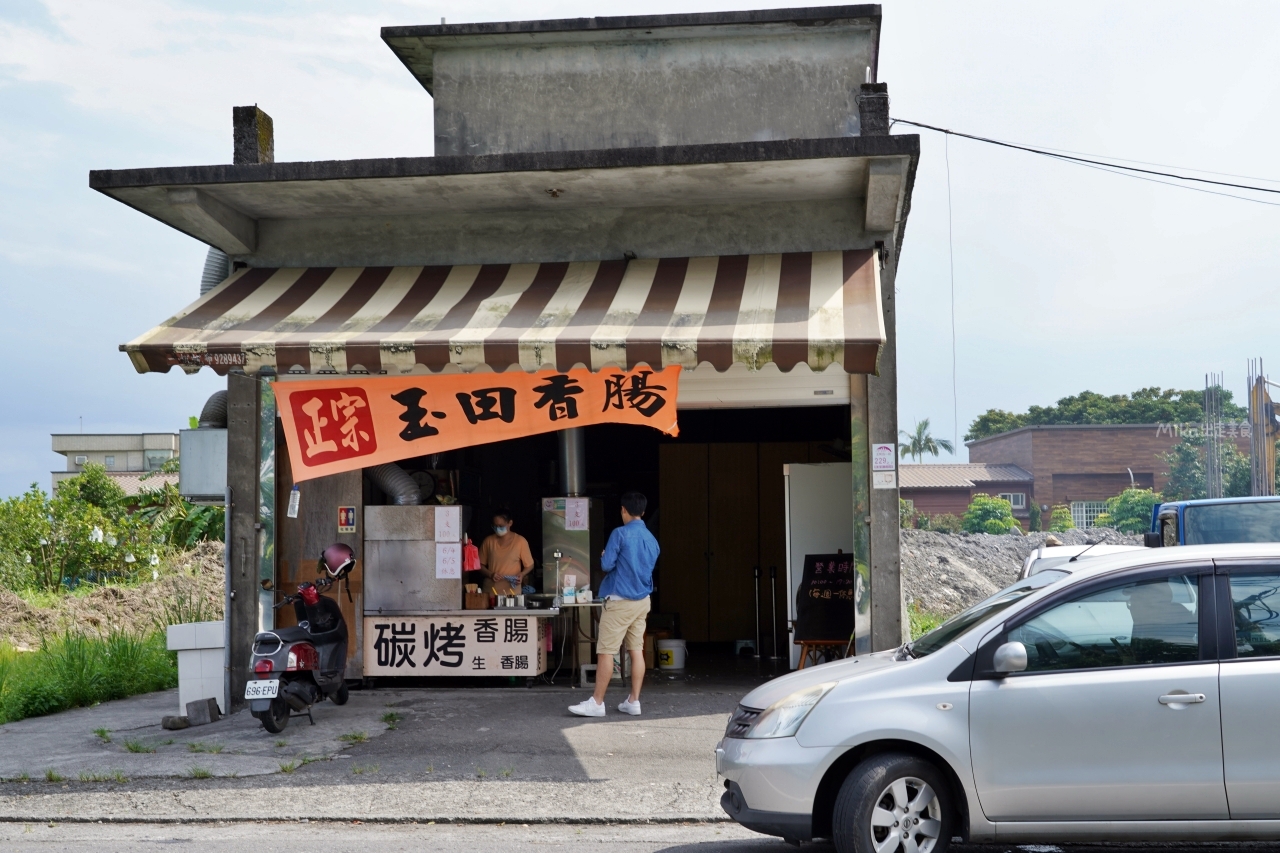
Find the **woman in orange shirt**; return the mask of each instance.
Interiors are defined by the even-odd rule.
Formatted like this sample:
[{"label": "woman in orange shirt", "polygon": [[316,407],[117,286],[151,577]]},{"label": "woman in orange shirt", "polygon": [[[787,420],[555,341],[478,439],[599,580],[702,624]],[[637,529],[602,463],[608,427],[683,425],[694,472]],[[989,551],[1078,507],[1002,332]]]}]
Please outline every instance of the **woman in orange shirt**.
[{"label": "woman in orange shirt", "polygon": [[486,580],[486,591],[501,595],[517,595],[521,593],[525,579],[533,567],[533,561],[527,539],[512,530],[513,520],[508,510],[500,510],[493,516],[493,534],[485,538],[479,550],[480,561]]}]

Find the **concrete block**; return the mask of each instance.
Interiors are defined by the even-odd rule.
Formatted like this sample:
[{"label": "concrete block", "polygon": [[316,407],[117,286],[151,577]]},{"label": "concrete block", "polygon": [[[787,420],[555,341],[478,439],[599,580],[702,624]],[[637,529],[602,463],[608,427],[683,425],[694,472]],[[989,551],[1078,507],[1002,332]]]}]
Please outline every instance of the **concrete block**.
[{"label": "concrete block", "polygon": [[186,707],[188,723],[192,726],[199,726],[218,721],[220,717],[218,702],[213,698],[205,698],[188,703]]},{"label": "concrete block", "polygon": [[224,651],[220,648],[207,648],[199,650],[200,660],[200,677],[204,679],[221,679],[224,671]]},{"label": "concrete block", "polygon": [[208,622],[193,623],[195,631],[195,648],[204,649],[223,649],[225,642],[225,629],[223,621],[210,621]]},{"label": "concrete block", "polygon": [[179,715],[162,716],[162,728],[169,730],[178,730],[188,728],[190,724],[187,717]]},{"label": "concrete block", "polygon": [[167,629],[167,648],[172,651],[178,651],[196,648],[195,637],[195,623],[171,625]]},{"label": "concrete block", "polygon": [[364,508],[364,536],[366,543],[371,540],[434,540],[435,528],[435,505],[421,505],[419,506],[369,506]]}]

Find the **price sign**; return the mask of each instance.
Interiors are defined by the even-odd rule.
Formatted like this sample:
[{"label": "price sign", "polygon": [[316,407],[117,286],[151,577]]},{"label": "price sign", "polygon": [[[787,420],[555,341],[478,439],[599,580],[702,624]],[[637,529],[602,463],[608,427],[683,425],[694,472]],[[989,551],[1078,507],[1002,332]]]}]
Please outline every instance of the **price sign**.
[{"label": "price sign", "polygon": [[566,498],[565,503],[565,530],[574,531],[584,531],[589,529],[589,498]]},{"label": "price sign", "polygon": [[435,510],[435,540],[442,542],[456,542],[460,540],[460,522],[461,508],[457,506],[437,506]]}]

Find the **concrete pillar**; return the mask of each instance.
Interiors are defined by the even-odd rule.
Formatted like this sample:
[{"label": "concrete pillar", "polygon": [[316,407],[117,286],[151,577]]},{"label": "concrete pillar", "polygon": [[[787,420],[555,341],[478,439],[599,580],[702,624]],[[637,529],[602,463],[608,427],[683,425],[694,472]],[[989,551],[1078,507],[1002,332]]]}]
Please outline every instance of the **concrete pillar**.
[{"label": "concrete pillar", "polygon": [[274,162],[274,148],[273,121],[269,115],[254,106],[233,107],[233,165],[270,163]]},{"label": "concrete pillar", "polygon": [[856,98],[859,109],[860,136],[889,136],[889,99],[886,83],[863,83]]},{"label": "concrete pillar", "polygon": [[[870,493],[870,514],[872,518],[870,533],[871,577],[871,645],[873,652],[892,648],[904,642],[904,633],[900,568],[900,538],[899,494],[895,472],[894,488],[871,488]],[[896,270],[891,249],[881,253],[884,265],[881,271],[882,308],[887,338],[879,358],[877,375],[867,377],[869,443],[896,443],[898,439],[895,284]]]},{"label": "concrete pillar", "polygon": [[230,500],[226,508],[229,517],[227,542],[228,598],[226,611],[228,646],[230,709],[223,709],[231,714],[245,706],[244,691],[249,675],[251,645],[259,623],[259,563],[257,555],[259,487],[259,419],[260,393],[258,380],[243,374],[229,374],[228,379],[227,458],[227,475]]}]

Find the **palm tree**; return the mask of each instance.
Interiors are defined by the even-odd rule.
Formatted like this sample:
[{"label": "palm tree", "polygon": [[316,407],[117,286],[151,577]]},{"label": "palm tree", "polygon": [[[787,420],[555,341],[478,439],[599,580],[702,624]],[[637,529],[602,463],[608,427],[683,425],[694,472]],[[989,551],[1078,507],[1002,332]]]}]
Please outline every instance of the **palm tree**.
[{"label": "palm tree", "polygon": [[954,454],[954,448],[952,442],[942,439],[935,439],[929,432],[930,422],[928,418],[917,422],[913,434],[900,430],[900,437],[904,440],[899,442],[900,459],[909,457],[919,462],[926,453],[938,457],[941,449]]}]

